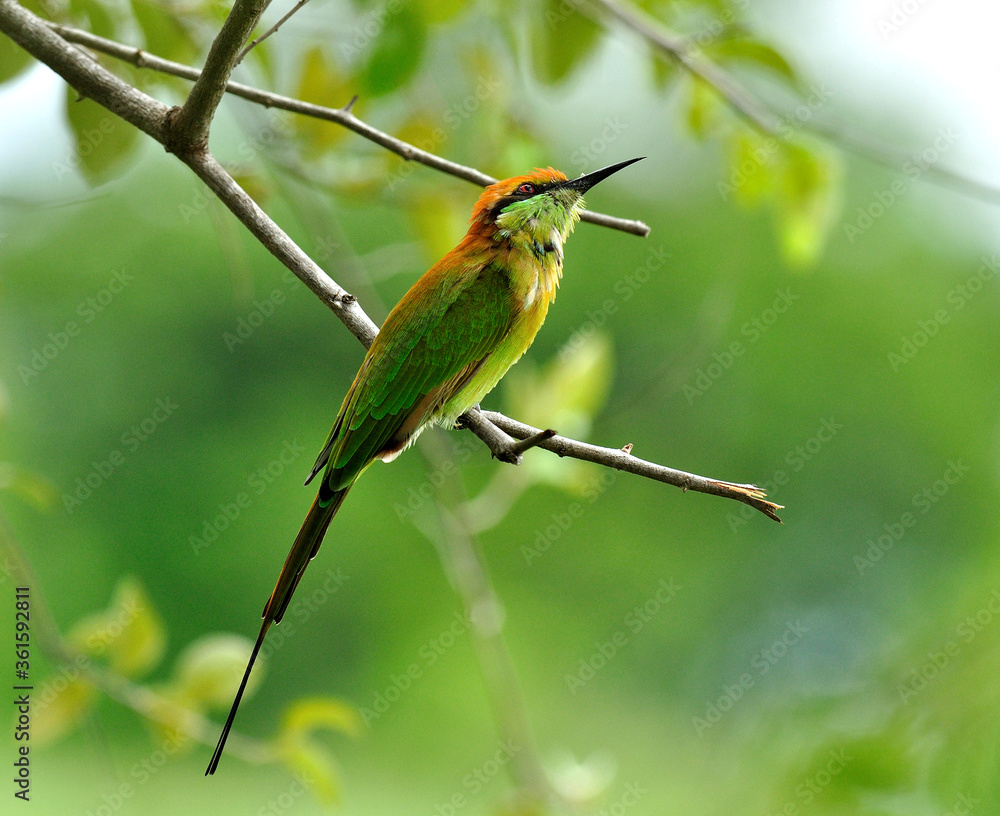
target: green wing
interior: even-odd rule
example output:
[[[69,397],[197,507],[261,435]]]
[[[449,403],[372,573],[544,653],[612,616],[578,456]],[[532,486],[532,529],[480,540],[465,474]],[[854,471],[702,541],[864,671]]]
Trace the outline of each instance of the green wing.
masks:
[[[459,275],[451,286],[437,267],[417,283],[391,312],[366,357],[310,478],[326,464],[321,495],[347,487],[375,459],[403,448],[413,431],[422,425],[443,404],[474,377],[480,365],[509,332],[515,316],[510,283],[506,271],[490,263]]]

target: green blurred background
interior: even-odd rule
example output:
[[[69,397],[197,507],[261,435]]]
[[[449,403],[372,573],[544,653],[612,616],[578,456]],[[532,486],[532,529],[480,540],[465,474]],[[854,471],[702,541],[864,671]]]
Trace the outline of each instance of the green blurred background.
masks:
[[[780,112],[817,101],[789,125],[790,146],[769,147],[703,88],[654,56],[634,34],[572,4],[345,3],[314,1],[241,68],[241,80],[336,107],[359,92],[358,116],[419,145],[502,177],[551,163],[572,175],[641,154],[650,158],[591,192],[591,208],[648,222],[648,239],[583,223],[567,246],[564,286],[533,349],[483,406],[698,474],[765,485],[783,510],[783,527],[734,503],[531,451],[519,470],[495,462],[468,434],[433,431],[435,455],[462,465],[434,495],[477,497],[477,515],[497,514],[479,540],[505,614],[503,630],[543,765],[571,810],[613,814],[924,814],[1000,812],[998,729],[997,413],[1000,360],[995,208],[926,182],[943,166],[989,179],[991,121],[953,87],[955,65],[996,73],[985,49],[995,11],[985,2],[922,8],[895,21],[892,3],[657,3],[651,13],[689,35]],[[87,102],[76,103],[45,68],[16,73],[0,90],[0,171],[0,507],[36,574],[33,596],[77,644],[127,618],[132,639],[87,658],[165,695],[178,694],[195,643],[224,665],[232,641],[200,640],[226,632],[252,638],[261,606],[313,494],[302,484],[364,351],[324,306],[278,265],[176,160]],[[329,697],[358,729],[315,737],[335,761],[339,800],[299,787],[287,762],[252,763],[227,754],[215,779],[202,778],[210,748],[189,743],[173,751],[137,712],[84,688],[34,712],[32,809],[37,813],[259,813],[432,814],[522,812],[508,746],[495,720],[461,602],[439,555],[433,502],[405,513],[412,491],[443,480],[417,449],[359,482],[299,591],[303,606],[274,633],[263,682],[243,706],[236,730],[263,741],[288,731],[282,713],[298,701]],[[397,159],[343,130],[227,99],[215,123],[213,150],[265,208],[379,322],[412,281],[460,237],[476,188]],[[62,18],[196,65],[219,19],[219,7],[85,3],[58,8]],[[808,134],[821,121],[893,145],[912,165],[881,169]],[[132,70],[123,74],[166,101],[182,102],[185,85]],[[62,675],[35,640],[31,664],[37,689]],[[13,631],[13,576],[5,574],[1,619]],[[15,752],[12,724],[2,758],[9,775]],[[68,502],[87,475],[97,487]],[[127,596],[145,611],[129,618]]]

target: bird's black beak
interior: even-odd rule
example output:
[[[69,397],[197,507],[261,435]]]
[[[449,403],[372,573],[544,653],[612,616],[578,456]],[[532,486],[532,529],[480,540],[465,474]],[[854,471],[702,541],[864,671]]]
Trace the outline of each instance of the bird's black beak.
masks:
[[[572,189],[582,194],[611,175],[628,166],[645,158],[646,157],[640,157],[618,163],[579,177],[558,184],[558,188],[565,188]]]

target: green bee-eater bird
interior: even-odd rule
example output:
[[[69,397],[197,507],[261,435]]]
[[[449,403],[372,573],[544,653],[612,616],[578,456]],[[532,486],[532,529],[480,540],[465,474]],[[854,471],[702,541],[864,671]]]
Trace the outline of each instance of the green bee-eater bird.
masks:
[[[597,183],[634,162],[638,157],[571,180],[552,167],[498,182],[486,188],[473,210],[469,230],[458,246],[422,276],[391,311],[366,356],[306,484],[323,470],[319,491],[292,546],[262,615],[263,622],[240,686],[206,774],[214,774],[255,661],[270,625],[279,623],[310,560],[316,555],[328,526],[357,478],[376,460],[391,462],[431,424],[453,425],[459,416],[477,404],[531,345],[544,320],[562,274],[564,244],[584,207],[583,194]]]

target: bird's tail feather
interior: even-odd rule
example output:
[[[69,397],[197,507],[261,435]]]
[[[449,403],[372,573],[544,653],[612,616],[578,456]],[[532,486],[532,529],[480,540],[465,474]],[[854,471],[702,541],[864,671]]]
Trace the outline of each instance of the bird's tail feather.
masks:
[[[207,776],[215,773],[253,667],[270,625],[279,623],[309,562],[317,553],[329,525],[342,503],[349,487],[334,493],[323,505],[318,495],[310,509],[290,550],[273,591],[262,613],[263,621],[242,680],[213,755],[206,771]]]

